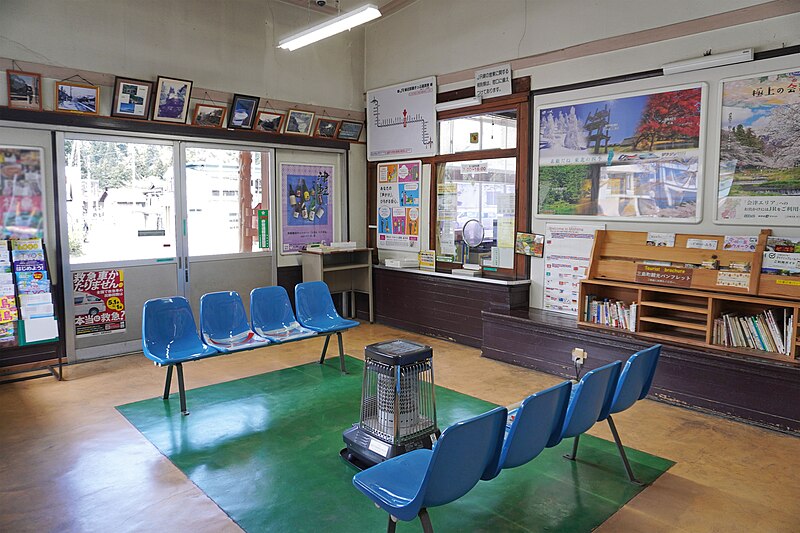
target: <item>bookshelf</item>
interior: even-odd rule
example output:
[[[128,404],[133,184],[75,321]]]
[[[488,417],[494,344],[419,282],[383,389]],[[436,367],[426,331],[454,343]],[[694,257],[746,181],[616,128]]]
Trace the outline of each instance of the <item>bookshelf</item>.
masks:
[[[587,278],[580,283],[578,325],[583,327],[624,333],[660,342],[697,347],[800,364],[798,358],[800,303],[800,277],[761,274],[761,260],[770,230],[762,230],[754,251],[721,250],[724,236],[676,234],[674,247],[647,246],[647,232],[598,230]],[[599,323],[592,315],[598,308],[592,302],[618,302],[636,309],[632,331]],[[716,240],[719,250],[686,248],[688,239]],[[750,271],[726,270],[731,262],[751,264]],[[705,262],[716,261],[721,270],[686,267]],[[643,262],[660,261],[682,266],[647,265]],[[652,277],[641,274],[652,271]]]

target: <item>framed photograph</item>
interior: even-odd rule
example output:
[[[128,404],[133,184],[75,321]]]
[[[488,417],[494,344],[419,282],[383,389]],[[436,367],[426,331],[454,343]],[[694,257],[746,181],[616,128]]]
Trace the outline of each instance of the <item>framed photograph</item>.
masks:
[[[285,133],[299,135],[311,135],[315,114],[312,112],[297,110],[290,110],[288,113]]]
[[[192,125],[204,127],[217,128],[222,128],[227,110],[225,106],[210,105],[198,103],[196,104],[192,120]]]
[[[153,116],[153,120],[165,122],[178,123],[186,123],[192,86],[193,82],[179,79],[163,77],[159,76],[156,85],[156,95]]]
[[[258,113],[255,129],[260,131],[278,134],[281,133],[282,128],[285,118],[285,114],[262,111]]]
[[[337,139],[351,141],[359,141],[363,127],[363,123],[344,120],[342,120],[337,136]]]
[[[317,121],[313,136],[327,138],[335,138],[337,132],[338,132],[340,121],[331,119],[320,118]]]
[[[259,101],[259,97],[238,94],[234,94],[231,110],[228,120],[228,128],[237,129],[252,129],[254,124],[257,113],[257,109]]]
[[[544,235],[519,232],[516,233],[515,252],[519,254],[531,256],[539,258],[543,258],[544,240]]]
[[[116,77],[115,82],[111,116],[146,120],[149,118],[154,84],[152,81],[147,81]]]
[[[97,115],[99,102],[100,90],[98,86],[68,82],[59,82],[55,83],[55,91],[56,95],[55,102],[56,111],[80,114]]]
[[[41,92],[41,74],[18,71],[7,70],[8,94],[8,108],[35,110],[42,111]]]

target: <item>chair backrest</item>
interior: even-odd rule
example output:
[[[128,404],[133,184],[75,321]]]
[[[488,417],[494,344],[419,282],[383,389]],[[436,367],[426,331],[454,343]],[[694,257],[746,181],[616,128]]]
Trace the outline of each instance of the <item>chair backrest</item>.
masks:
[[[295,301],[297,318],[301,324],[315,318],[326,318],[335,319],[340,318],[334,306],[330,291],[326,283],[322,281],[311,281],[297,284],[295,288]]]
[[[228,291],[205,293],[200,300],[200,320],[202,334],[208,339],[213,339],[218,342],[235,342],[247,338],[251,332],[242,300],[238,292]]]
[[[611,414],[623,411],[630,407],[637,401],[645,398],[649,391],[657,365],[662,345],[659,344],[633,354],[628,360],[621,372],[610,410]]]
[[[176,296],[169,298],[159,298],[146,301],[143,308],[142,329],[143,349],[158,358],[166,359],[192,353],[199,354],[207,347],[200,339],[189,302],[183,297]]]
[[[422,507],[430,507],[447,504],[461,497],[476,485],[490,464],[495,464],[502,445],[507,414],[506,407],[499,407],[471,419],[454,424],[446,429],[434,446],[432,457],[419,494],[423,497]]]
[[[529,396],[521,404],[516,413],[514,420],[506,437],[500,457],[500,463],[495,475],[502,469],[520,466],[535,458],[548,445],[553,446],[560,441],[572,384],[569,380],[562,383]]]
[[[251,320],[252,329],[257,332],[260,330],[269,331],[291,326],[296,320],[287,292],[282,286],[270,286],[253,289],[250,294]]]
[[[616,361],[586,373],[578,384],[574,385],[567,412],[561,438],[573,437],[583,433],[593,426],[596,422],[604,420],[608,416],[622,362]]]

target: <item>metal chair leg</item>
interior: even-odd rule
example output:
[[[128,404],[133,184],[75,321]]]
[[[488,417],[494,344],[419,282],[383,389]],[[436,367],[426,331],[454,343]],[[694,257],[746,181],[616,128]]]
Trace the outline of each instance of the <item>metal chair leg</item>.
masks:
[[[576,457],[579,443],[580,435],[577,435],[574,439],[574,441],[571,455],[566,453],[563,457],[570,460],[576,460]]]
[[[418,515],[421,522],[424,533],[433,533],[433,529],[427,509],[424,508],[420,510]]]
[[[319,364],[323,364],[327,351],[330,338],[330,335],[326,335],[324,344],[323,348],[319,362]]]
[[[179,388],[180,404],[181,409],[181,413],[185,416],[189,414],[186,404],[185,389],[183,371],[182,364],[178,362],[177,367],[177,372]]]
[[[167,368],[166,378],[164,391],[163,396],[163,400],[168,400],[169,395],[171,386],[173,370],[173,365],[168,365]]]
[[[387,533],[395,533],[396,529],[396,521],[394,520],[393,519],[391,515],[389,515],[387,529]]]
[[[343,340],[341,332],[336,332],[337,337],[339,349],[340,369],[342,374],[347,374],[345,363],[343,345]]]
[[[607,419],[607,420],[621,458],[625,469],[631,483],[641,486],[645,485],[636,478],[632,470],[614,422],[610,414]]]

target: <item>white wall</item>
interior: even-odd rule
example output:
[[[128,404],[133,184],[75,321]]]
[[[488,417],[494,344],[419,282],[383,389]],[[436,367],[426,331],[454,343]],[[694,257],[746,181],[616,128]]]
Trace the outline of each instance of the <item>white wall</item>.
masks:
[[[587,42],[681,22],[762,3],[744,0],[687,0],[627,2],[623,0],[545,0],[527,3],[522,0],[501,0],[490,2],[475,0],[422,0],[366,29],[366,88],[378,87],[431,74],[440,75],[557,50]],[[800,13],[788,15],[601,54],[515,71],[514,77],[531,75],[533,90],[659,68],[663,63],[702,55],[708,48],[718,52],[748,47],[762,51],[800,43]],[[590,91],[557,94],[535,99],[534,104],[562,101],[706,80],[709,84],[702,220],[699,224],[647,224],[627,222],[605,222],[609,228],[642,231],[652,227],[654,231],[753,235],[759,232],[760,226],[722,226],[714,223],[716,191],[716,145],[718,141],[718,80],[725,77],[786,67],[800,68],[800,59],[796,56],[645,81],[597,88]],[[532,258],[530,306],[541,307],[543,303],[541,284],[544,275],[543,260]],[[567,222],[574,219],[561,216],[557,219],[533,218],[532,230],[542,234],[548,220]],[[797,228],[774,228],[776,235],[798,235]],[[471,80],[438,87],[440,91],[471,85]],[[533,190],[538,187],[534,176]]]
[[[163,75],[193,80],[197,87],[359,111],[363,111],[363,29],[357,29],[331,38],[322,43],[292,52],[275,48],[280,39],[320,20],[320,14],[272,0],[181,0],[169,2],[158,0],[3,0],[0,21],[0,57],[145,79]]]

